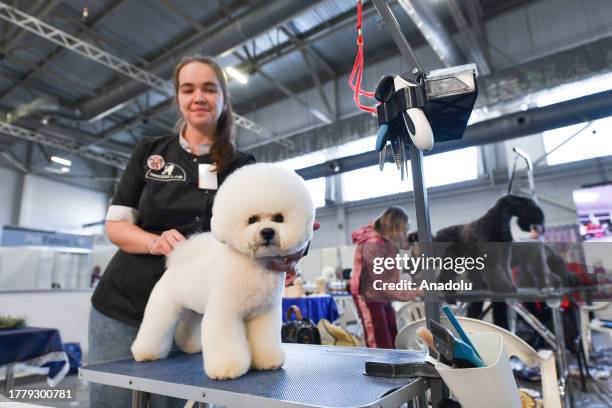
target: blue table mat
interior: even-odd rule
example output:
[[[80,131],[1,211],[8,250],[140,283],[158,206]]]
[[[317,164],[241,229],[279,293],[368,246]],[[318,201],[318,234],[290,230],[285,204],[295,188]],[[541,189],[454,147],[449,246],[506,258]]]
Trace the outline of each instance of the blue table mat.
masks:
[[[286,354],[286,362],[282,369],[267,371],[250,371],[244,376],[234,380],[221,381],[209,379],[203,371],[202,354],[186,354],[176,351],[171,353],[167,359],[149,362],[139,363],[129,359],[83,367],[84,370],[158,381],[170,383],[178,388],[183,385],[213,389],[309,405],[334,407],[359,406],[371,404],[389,393],[416,380],[410,379],[391,379],[366,376],[364,370],[366,361],[423,361],[425,353],[419,352],[290,344],[283,344]]]

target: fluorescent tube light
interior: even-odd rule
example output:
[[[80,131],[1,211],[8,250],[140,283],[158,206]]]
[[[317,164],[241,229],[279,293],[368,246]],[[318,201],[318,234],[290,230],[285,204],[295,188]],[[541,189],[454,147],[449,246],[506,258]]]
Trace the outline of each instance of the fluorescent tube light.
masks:
[[[248,76],[232,67],[227,67],[225,70],[230,77],[231,77],[240,83],[245,84],[247,84],[248,80]]]
[[[50,160],[56,163],[66,166],[71,166],[71,161],[67,159],[62,158],[57,156],[51,156]]]

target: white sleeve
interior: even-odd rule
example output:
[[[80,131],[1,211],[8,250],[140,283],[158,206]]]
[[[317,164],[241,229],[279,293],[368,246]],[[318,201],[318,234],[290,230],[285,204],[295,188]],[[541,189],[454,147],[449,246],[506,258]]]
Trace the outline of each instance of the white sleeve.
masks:
[[[128,222],[132,224],[136,224],[138,217],[138,211],[135,209],[127,206],[115,205],[110,205],[107,212],[106,216],[106,220],[111,221],[123,221]]]

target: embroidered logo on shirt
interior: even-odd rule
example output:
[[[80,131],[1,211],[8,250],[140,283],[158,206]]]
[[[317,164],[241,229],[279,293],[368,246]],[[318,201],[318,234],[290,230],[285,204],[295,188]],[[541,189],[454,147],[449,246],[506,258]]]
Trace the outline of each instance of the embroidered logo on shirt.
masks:
[[[173,163],[166,163],[162,168],[156,171],[152,169],[148,170],[145,176],[145,178],[158,181],[186,181],[186,175],[185,170],[178,165]]]

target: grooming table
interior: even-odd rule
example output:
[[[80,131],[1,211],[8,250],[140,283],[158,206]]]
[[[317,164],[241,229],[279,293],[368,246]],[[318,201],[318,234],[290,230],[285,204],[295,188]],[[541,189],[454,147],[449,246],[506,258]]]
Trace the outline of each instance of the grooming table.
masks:
[[[365,361],[423,361],[425,353],[405,351],[359,348],[319,346],[294,344],[283,344],[286,354],[286,361],[282,369],[267,371],[251,371],[239,379],[222,381],[209,379],[204,373],[201,354],[186,354],[176,351],[171,353],[167,359],[150,362],[138,363],[131,359],[120,360],[81,367],[79,377],[87,381],[130,389],[134,390],[133,406],[138,408],[143,400],[143,393],[155,393],[200,402],[233,407],[398,407],[404,402],[415,401],[415,407],[426,407],[424,392],[428,389],[425,379],[390,379],[365,376]]]

